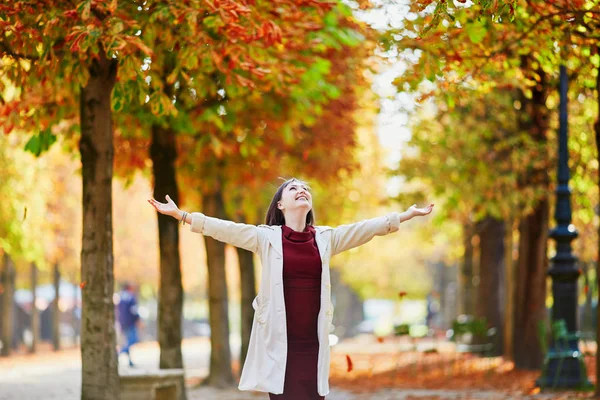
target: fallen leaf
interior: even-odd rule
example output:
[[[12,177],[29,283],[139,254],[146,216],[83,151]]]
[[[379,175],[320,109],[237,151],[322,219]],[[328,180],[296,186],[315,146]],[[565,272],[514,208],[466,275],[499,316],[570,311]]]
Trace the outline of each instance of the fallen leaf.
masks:
[[[402,298],[406,296],[407,294],[408,293],[404,291],[400,291],[398,295],[399,295],[400,298]]]
[[[352,371],[353,367],[353,364],[351,359],[349,355],[346,355],[347,367],[347,372],[348,372]]]
[[[378,343],[382,343],[384,342],[384,338],[382,337],[377,337],[377,341]]]
[[[84,281],[80,283],[80,288],[82,289],[86,286],[87,282],[88,281]]]

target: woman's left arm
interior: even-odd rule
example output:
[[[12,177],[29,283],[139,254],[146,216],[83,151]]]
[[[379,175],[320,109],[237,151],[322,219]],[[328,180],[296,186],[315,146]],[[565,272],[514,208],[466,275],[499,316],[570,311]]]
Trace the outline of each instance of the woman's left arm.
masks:
[[[332,236],[332,256],[355,247],[365,244],[376,236],[383,236],[398,230],[400,223],[404,222],[418,216],[428,215],[433,210],[433,203],[424,208],[417,208],[415,204],[406,211],[401,213],[391,213],[384,216],[370,219],[351,224],[339,226],[333,229]]]

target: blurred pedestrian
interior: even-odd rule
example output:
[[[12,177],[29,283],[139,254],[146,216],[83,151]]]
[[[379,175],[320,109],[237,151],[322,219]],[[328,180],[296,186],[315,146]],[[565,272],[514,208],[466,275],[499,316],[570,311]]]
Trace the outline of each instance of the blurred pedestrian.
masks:
[[[427,296],[427,306],[426,323],[427,327],[431,330],[435,330],[437,325],[436,324],[436,318],[440,309],[439,298],[439,294],[435,291],[431,291]]]
[[[252,304],[255,312],[248,351],[238,389],[268,392],[271,399],[323,399],[329,392],[329,372],[330,358],[329,337],[333,316],[329,264],[329,257],[366,243],[376,236],[381,236],[397,231],[401,223],[415,217],[430,214],[434,204],[418,209],[415,204],[403,213],[394,212],[384,216],[337,227],[315,226],[312,205],[312,195],[307,184],[297,179],[288,179],[277,189],[267,212],[265,225],[257,226],[237,223],[207,216],[197,212],[192,214],[181,211],[167,194],[165,204],[149,198],[148,202],[160,213],[171,216],[185,224],[190,224],[192,231],[258,254],[261,259],[263,268],[260,289]]]
[[[122,285],[122,289],[119,294],[120,298],[117,309],[119,325],[125,342],[121,348],[119,354],[126,354],[130,365],[132,368],[134,365],[131,358],[130,351],[131,346],[139,342],[138,329],[138,323],[140,318],[138,312],[136,293],[132,284],[128,282]]]

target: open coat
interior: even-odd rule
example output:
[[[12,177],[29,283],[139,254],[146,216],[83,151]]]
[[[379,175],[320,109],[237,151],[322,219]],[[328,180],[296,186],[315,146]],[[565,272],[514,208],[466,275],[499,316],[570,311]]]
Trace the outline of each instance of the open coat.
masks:
[[[239,385],[239,390],[250,390],[283,394],[287,356],[287,330],[283,283],[283,258],[281,226],[255,225],[241,224],[210,217],[200,213],[192,213],[191,231],[211,237],[217,240],[257,253],[262,263],[262,272],[258,294],[252,304],[255,312],[247,356],[243,368]],[[329,393],[329,377],[330,359],[329,334],[333,327],[332,323],[334,310],[331,300],[331,288],[329,262],[331,257],[346,250],[365,244],[376,236],[381,236],[399,230],[400,218],[399,213],[392,213],[388,215],[334,228],[322,226],[315,226],[315,237],[322,263],[321,296],[321,306],[318,318],[318,334],[319,346],[317,378],[317,388],[319,395],[324,396]]]

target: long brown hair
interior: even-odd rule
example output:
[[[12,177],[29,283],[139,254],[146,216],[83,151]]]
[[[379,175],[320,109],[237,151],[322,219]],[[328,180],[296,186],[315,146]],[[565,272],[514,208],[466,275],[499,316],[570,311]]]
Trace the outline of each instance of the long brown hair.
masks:
[[[295,181],[304,184],[306,183],[296,178],[291,178],[282,183],[276,192],[269,206],[268,210],[266,214],[265,225],[277,225],[281,226],[285,224],[285,218],[282,211],[277,207],[278,202],[281,200],[283,191],[289,184]],[[306,217],[306,225],[314,225],[314,214],[312,208],[308,213]]]

